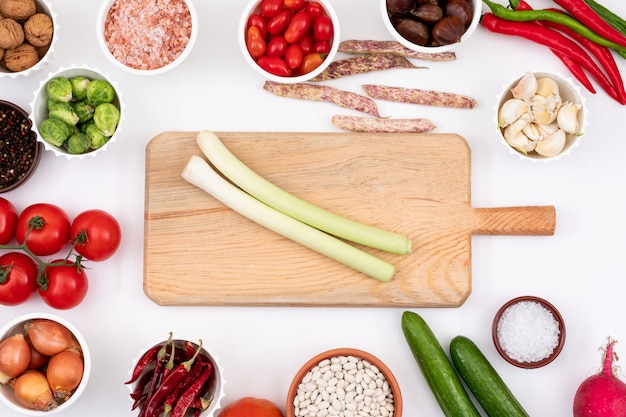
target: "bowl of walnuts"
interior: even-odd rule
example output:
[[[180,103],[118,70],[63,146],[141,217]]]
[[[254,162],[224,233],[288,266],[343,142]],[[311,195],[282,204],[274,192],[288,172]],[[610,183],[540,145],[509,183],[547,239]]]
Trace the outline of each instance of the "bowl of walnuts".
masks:
[[[45,0],[0,0],[0,77],[9,76],[7,77],[25,76],[35,72],[47,63],[48,58],[54,49],[54,45],[57,37],[56,16],[49,5]]]

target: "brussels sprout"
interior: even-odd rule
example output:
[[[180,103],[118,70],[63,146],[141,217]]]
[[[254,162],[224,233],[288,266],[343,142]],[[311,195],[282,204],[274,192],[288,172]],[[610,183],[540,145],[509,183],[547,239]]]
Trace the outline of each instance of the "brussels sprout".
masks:
[[[116,129],[120,119],[120,112],[118,108],[114,105],[110,103],[103,103],[96,106],[94,114],[93,119],[97,127],[101,130],[104,135],[109,137],[112,136]]]
[[[111,84],[104,80],[93,80],[88,83],[87,89],[87,99],[90,104],[95,107],[99,104],[104,103],[111,103],[115,96],[115,92]]]
[[[72,107],[69,103],[62,102],[58,102],[51,105],[49,111],[49,117],[58,119],[70,125],[76,125],[80,119]]]
[[[95,125],[95,122],[85,123],[85,132],[86,136],[90,138],[91,142],[91,149],[97,149],[101,147],[108,142],[110,138],[104,135],[100,129]]]
[[[79,101],[84,100],[87,96],[87,87],[91,80],[83,76],[76,76],[69,79],[72,86],[72,94],[74,99]]]
[[[71,129],[67,124],[62,121],[57,119],[50,118],[43,120],[39,127],[39,132],[42,138],[47,142],[55,146],[62,146],[65,141],[67,140],[71,133]]]
[[[79,132],[73,134],[68,138],[66,144],[65,142],[65,147],[69,153],[74,154],[80,154],[85,152],[90,149],[91,144],[91,140],[84,134]]]
[[[78,101],[73,106],[74,112],[78,115],[79,119],[78,123],[83,123],[91,119],[93,116],[95,109],[85,101]]]
[[[53,105],[57,103],[61,103],[59,101],[52,99],[48,99],[47,104],[47,106],[48,112],[52,106]]]
[[[47,84],[46,88],[49,98],[57,101],[64,102],[69,102],[72,98],[72,85],[68,79],[62,76],[58,76],[51,79]]]

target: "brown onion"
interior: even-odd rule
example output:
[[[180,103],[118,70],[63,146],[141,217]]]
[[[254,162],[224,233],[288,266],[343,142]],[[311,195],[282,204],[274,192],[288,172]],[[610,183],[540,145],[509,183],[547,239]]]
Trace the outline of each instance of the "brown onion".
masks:
[[[66,327],[59,323],[48,319],[35,319],[28,322],[25,327],[29,338],[34,348],[43,355],[52,356],[64,350],[71,348],[80,348],[72,333]]]
[[[9,337],[0,342],[0,383],[4,384],[8,382],[10,379],[19,375],[27,369],[30,361],[30,348],[23,334],[16,334]]]
[[[30,351],[30,361],[27,369],[38,369],[43,367],[48,361],[49,357],[42,354],[34,348],[29,341]]]
[[[57,405],[47,380],[45,376],[42,372],[33,370],[28,370],[13,381],[12,385],[16,399],[24,406],[31,409],[42,411],[47,411],[56,407]]]
[[[51,357],[48,363],[46,374],[47,379],[54,396],[58,400],[67,400],[71,394],[78,386],[81,382],[84,370],[84,364],[81,354],[75,350],[70,349],[59,353]]]

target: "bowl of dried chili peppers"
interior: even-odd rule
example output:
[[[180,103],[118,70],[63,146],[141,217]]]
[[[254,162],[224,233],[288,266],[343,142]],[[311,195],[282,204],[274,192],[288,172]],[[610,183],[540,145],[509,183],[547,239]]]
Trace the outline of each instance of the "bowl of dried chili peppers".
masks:
[[[0,193],[11,191],[25,183],[32,175],[36,169],[42,153],[42,145],[38,143],[36,134],[32,129],[32,122],[25,111],[15,104],[4,100],[0,100],[0,140]]]
[[[171,332],[168,339],[155,344],[140,354],[133,364],[129,379],[124,383],[129,387],[133,410],[139,409],[147,417],[151,416],[168,415],[185,416],[200,415],[204,417],[212,417],[221,406],[221,401],[224,396],[224,388],[225,382],[222,369],[217,357],[204,346],[202,339],[195,342],[184,339],[174,339]]]

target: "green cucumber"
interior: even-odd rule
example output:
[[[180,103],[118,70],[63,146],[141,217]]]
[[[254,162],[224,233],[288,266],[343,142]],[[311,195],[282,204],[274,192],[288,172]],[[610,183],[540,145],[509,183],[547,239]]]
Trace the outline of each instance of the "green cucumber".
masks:
[[[419,366],[442,411],[446,417],[481,417],[463,386],[444,350],[425,321],[417,314],[406,310],[402,316],[402,329],[411,351]]]
[[[450,355],[454,365],[469,389],[489,417],[528,417],[527,413],[503,381],[499,375],[478,347],[468,338],[464,336],[457,336],[450,341]]]

